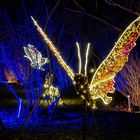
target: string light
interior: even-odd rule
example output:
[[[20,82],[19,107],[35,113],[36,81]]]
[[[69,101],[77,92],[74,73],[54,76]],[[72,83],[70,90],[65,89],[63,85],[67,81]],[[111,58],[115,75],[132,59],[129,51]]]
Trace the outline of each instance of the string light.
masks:
[[[90,45],[90,43],[88,43],[87,48],[86,55],[85,68],[85,75],[87,75],[87,70],[88,58],[89,51]]]
[[[90,69],[90,73],[93,73],[95,70],[94,69]]]
[[[84,101],[85,97],[82,95],[81,96],[81,97]]]
[[[79,67],[78,71],[79,69],[79,75],[81,72],[82,64],[81,60],[81,56],[79,44],[80,43],[76,42],[78,55],[79,63]]]
[[[19,102],[18,115],[18,119],[20,117],[21,111],[22,98],[19,98]]]
[[[90,106],[90,103],[88,101],[87,105]]]
[[[62,58],[59,52],[55,47],[53,44],[44,32],[39,26],[37,22],[37,20],[36,22],[32,16],[31,15],[31,19],[32,19],[34,24],[37,28],[38,31],[43,38],[45,42],[53,53],[57,59],[59,63],[65,70],[72,80],[74,79],[74,74],[72,70],[66,63]]]

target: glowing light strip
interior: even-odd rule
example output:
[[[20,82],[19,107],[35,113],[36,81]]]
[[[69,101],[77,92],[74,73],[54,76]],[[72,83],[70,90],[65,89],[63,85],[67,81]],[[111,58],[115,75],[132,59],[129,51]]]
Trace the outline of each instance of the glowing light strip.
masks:
[[[31,15],[31,19],[32,19],[34,24],[37,28],[38,31],[43,38],[45,42],[53,53],[62,67],[63,67],[71,79],[74,81],[74,74],[72,70],[66,63],[62,58],[59,51],[56,49],[52,42],[51,40],[50,42],[50,40],[41,28],[38,24],[37,21],[36,22],[32,16]]]
[[[90,84],[90,89],[92,89],[93,86],[92,83],[93,83],[93,81],[98,71],[101,68],[102,64],[107,60],[110,55],[117,46],[117,45],[119,45],[119,43],[121,42],[122,38],[130,28],[132,28],[132,27],[134,23],[140,20],[140,16],[130,24],[131,24],[125,29],[125,31],[122,33],[122,35],[119,37],[118,41],[115,43],[114,47],[112,49],[108,55],[105,59],[104,61],[102,61],[102,63],[99,65],[98,69],[95,72]],[[94,86],[101,82],[97,82],[96,84],[94,84]],[[139,25],[140,26],[140,25]],[[137,27],[138,28],[138,27]],[[138,29],[137,29],[138,30]]]
[[[88,58],[89,53],[90,43],[88,43],[86,53],[85,68],[85,75],[87,75],[87,70]]]
[[[18,115],[18,119],[20,117],[21,109],[22,98],[19,98],[19,104]]]
[[[79,67],[78,71],[79,69],[79,74],[81,74],[81,70],[82,66],[81,58],[80,47],[78,42],[76,42],[78,54],[79,63]]]
[[[94,100],[99,99],[99,98],[102,99],[103,103],[106,105],[107,105],[111,102],[106,102],[103,97],[99,95],[100,96],[92,97],[94,96],[90,97]],[[111,100],[109,101],[112,101],[112,97],[108,97],[107,98]]]

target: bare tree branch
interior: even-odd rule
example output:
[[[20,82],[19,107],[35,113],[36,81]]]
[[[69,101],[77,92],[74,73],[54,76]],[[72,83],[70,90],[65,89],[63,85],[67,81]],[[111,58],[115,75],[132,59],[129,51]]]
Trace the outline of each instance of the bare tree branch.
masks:
[[[129,94],[131,98],[131,103],[136,106],[140,106],[140,84],[139,82],[140,78],[139,74],[140,70],[140,65],[138,57],[138,55],[136,59],[133,58],[135,57],[130,57],[129,61],[125,66],[120,73],[121,77],[123,77],[124,80],[122,80],[119,76],[117,79],[117,84],[119,87],[119,89],[118,89],[121,93],[125,93],[126,95]]]
[[[102,22],[107,25],[111,27],[120,32],[122,32],[122,30],[114,25],[103,19],[94,15],[92,15],[88,13],[82,11],[70,9],[65,7],[64,9],[70,12],[77,13],[78,14],[82,14],[95,19]]]
[[[79,3],[75,0],[73,0],[73,1],[77,7],[79,7],[82,11],[86,11],[85,10],[82,6],[79,5],[81,4],[77,4]]]
[[[46,23],[44,29],[45,32],[48,22],[50,19],[55,10],[60,2],[60,0],[58,0],[51,12],[47,18]]]
[[[119,7],[120,9],[124,9],[123,10],[128,12],[137,16],[140,16],[140,13],[138,12],[134,12],[133,10],[120,5],[121,4],[118,4],[111,0],[105,0],[106,3],[113,6]]]

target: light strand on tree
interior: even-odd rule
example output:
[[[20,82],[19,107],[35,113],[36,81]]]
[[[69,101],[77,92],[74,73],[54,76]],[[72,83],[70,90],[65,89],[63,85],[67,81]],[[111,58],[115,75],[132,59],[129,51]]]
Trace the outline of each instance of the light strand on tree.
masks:
[[[36,22],[32,16],[31,15],[31,19],[32,19],[34,24],[37,28],[38,31],[43,38],[45,42],[53,53],[62,67],[63,67],[71,79],[74,80],[74,74],[72,70],[65,62],[62,58],[59,51],[58,51],[50,40],[39,25],[38,26],[37,20]]]

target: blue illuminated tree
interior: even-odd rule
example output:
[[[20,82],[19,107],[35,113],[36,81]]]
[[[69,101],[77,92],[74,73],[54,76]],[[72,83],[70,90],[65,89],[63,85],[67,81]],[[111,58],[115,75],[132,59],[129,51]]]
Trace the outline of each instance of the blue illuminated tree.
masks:
[[[45,5],[44,1],[38,0],[33,6],[29,1],[28,5],[24,0],[22,0],[20,6],[17,2],[17,6],[14,10],[9,5],[8,9],[4,0],[3,5],[0,10],[2,22],[1,30],[2,32],[2,37],[0,41],[0,82],[6,85],[12,92],[16,100],[20,102],[19,94],[16,90],[15,87],[8,83],[6,78],[5,69],[14,74],[16,81],[17,79],[18,84],[22,85],[23,89],[24,89],[24,93],[22,93],[22,98],[26,100],[26,105],[24,114],[28,117],[33,106],[36,102],[42,93],[44,89],[43,85],[45,81],[45,75],[49,72],[54,75],[54,84],[60,89],[66,88],[71,86],[71,81],[66,74],[59,65],[54,57],[48,52],[47,47],[44,43],[40,38],[40,37],[34,28],[31,21],[30,16],[32,15],[38,17],[45,29],[46,27],[46,32],[53,38],[61,52],[65,52],[66,59],[72,67],[77,67],[77,63],[73,63],[75,60],[75,43],[78,36],[79,32],[75,31],[75,32],[72,38],[68,39],[73,33],[71,29],[66,29],[70,26],[72,26],[76,29],[76,25],[72,23],[65,19],[65,15],[62,17],[55,15],[48,20],[49,14],[52,11],[53,7],[50,3],[49,7]],[[50,61],[50,66],[44,66],[45,72],[34,69],[30,67],[30,62],[25,59],[24,56],[23,46],[27,46],[29,43],[33,45],[41,52],[44,57],[49,57]],[[39,112],[40,108],[38,103],[34,112],[36,117]],[[26,7],[31,4],[30,8]],[[15,5],[12,6],[15,7]]]

